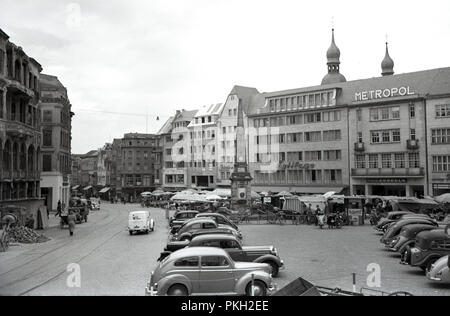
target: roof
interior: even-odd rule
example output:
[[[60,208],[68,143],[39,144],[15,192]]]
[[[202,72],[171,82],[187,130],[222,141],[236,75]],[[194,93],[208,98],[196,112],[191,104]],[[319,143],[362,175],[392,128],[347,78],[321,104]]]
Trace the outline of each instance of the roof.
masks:
[[[206,106],[204,106],[198,110],[194,117],[200,117],[214,115],[219,115],[223,108],[224,104],[220,103],[216,104],[214,104]]]
[[[229,95],[236,95],[242,102],[242,108],[244,113],[247,114],[255,112],[257,108],[264,106],[265,98],[259,92],[256,88],[235,85]]]
[[[338,97],[337,102],[338,105],[348,105],[354,103],[355,93],[366,91],[381,90],[391,88],[408,86],[411,87],[415,97],[422,97],[430,95],[445,95],[450,93],[450,67],[434,69],[387,76],[376,77],[345,82],[324,85],[320,85],[301,88],[264,93],[262,95],[266,98],[291,95],[326,90],[337,88],[341,89],[341,93]],[[257,111],[254,111],[250,114],[257,114]],[[398,97],[395,97],[391,100],[394,100]]]
[[[9,39],[9,37],[0,27],[0,36],[4,37],[7,41]]]
[[[182,110],[176,115],[172,123],[184,121],[188,121],[191,122],[198,110],[192,110],[188,111],[186,110]]]
[[[236,236],[235,238],[234,235],[230,234],[202,234],[204,235],[199,235],[192,238],[192,240],[201,241],[213,239],[220,239],[225,240],[223,239],[230,240],[236,240]]]
[[[164,124],[157,133],[159,135],[163,134],[167,134],[171,132],[172,126],[173,120],[174,122],[174,116],[171,116]]]
[[[188,256],[206,256],[204,255],[213,256],[222,256],[227,255],[226,251],[220,248],[210,247],[193,247],[189,248],[183,248],[174,252],[170,254],[170,258],[171,260],[175,260]]]
[[[435,229],[435,230],[420,232],[417,236],[417,238],[428,239],[450,239],[450,237],[446,234],[444,229]]]

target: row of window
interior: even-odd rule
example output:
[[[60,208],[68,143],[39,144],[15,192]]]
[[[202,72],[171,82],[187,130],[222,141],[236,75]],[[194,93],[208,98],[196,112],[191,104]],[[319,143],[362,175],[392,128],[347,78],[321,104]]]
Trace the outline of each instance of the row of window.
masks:
[[[325,141],[323,142],[334,141],[338,141],[342,140],[342,135],[341,130],[330,130],[326,131],[304,132],[288,133],[284,134],[255,136],[255,144],[259,145],[280,144],[292,143],[309,142],[318,142]]]
[[[275,172],[271,173],[263,172],[259,171],[255,171],[254,178],[255,176],[254,182],[256,183],[287,184],[338,184],[342,183],[342,170],[338,169],[327,169],[323,170],[315,169],[311,169],[309,170],[279,170]]]
[[[304,151],[286,152],[268,153],[264,154],[258,153],[256,155],[256,162],[259,163],[283,162],[288,161],[288,162],[301,161],[309,162],[314,161],[338,161],[342,159],[342,150],[325,150],[323,151]]]
[[[420,168],[420,158],[419,153],[387,153],[385,154],[372,154],[364,155],[366,154],[356,155],[355,160],[355,167],[358,169],[364,169],[368,167],[372,169],[385,168]]]
[[[273,98],[269,99],[269,108],[271,112],[289,111],[292,110],[313,108],[318,107],[335,105],[335,98],[334,91],[326,91],[328,92],[315,93],[299,95],[289,97],[285,97]]]
[[[400,131],[400,129],[390,129],[392,130],[387,130],[371,131],[371,143],[374,144],[382,144],[393,143],[397,143],[401,142]]]
[[[257,118],[253,119],[253,124],[255,128],[264,127],[276,127],[293,125],[306,124],[318,123],[327,122],[334,122],[341,121],[341,110],[333,110],[335,111],[314,112],[314,113],[279,116],[267,118]]]
[[[450,142],[450,128],[443,128],[439,129],[432,129],[432,144],[449,144]]]
[[[154,177],[149,175],[143,175],[137,174],[135,175],[126,175],[124,181],[126,186],[141,186],[146,187],[151,186],[154,182]]]
[[[450,170],[450,155],[433,155],[432,158],[433,172],[449,172]]]
[[[371,121],[392,120],[399,120],[400,118],[400,107],[398,106],[394,106],[396,107],[392,107],[372,108],[370,110],[370,119]]]

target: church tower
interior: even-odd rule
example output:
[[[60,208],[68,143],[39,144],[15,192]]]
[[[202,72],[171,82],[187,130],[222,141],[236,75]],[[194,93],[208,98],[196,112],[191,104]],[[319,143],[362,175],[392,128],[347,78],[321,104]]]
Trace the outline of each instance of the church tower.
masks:
[[[335,42],[334,29],[333,27],[332,32],[332,41],[331,45],[328,50],[326,56],[327,56],[327,60],[328,74],[324,77],[322,81],[322,85],[335,83],[346,82],[346,78],[340,73],[340,51]]]

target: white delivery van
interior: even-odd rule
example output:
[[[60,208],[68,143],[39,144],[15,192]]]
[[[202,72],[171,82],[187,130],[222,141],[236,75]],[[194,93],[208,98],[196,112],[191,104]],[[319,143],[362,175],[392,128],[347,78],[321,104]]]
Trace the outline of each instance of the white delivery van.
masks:
[[[143,232],[147,234],[150,232],[148,231],[154,231],[154,221],[150,216],[150,215],[149,211],[142,210],[144,211],[134,211],[129,213],[128,228],[130,235],[132,235],[134,231],[135,232]]]

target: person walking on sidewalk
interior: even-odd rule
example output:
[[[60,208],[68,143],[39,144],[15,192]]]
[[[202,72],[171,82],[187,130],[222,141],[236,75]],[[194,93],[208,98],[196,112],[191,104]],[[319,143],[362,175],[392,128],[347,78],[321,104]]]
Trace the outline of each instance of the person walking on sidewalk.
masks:
[[[73,211],[69,211],[68,220],[70,236],[73,236],[74,231],[76,223],[76,217]]]
[[[62,209],[61,205],[61,201],[59,200],[57,204],[57,213],[56,211],[55,217],[60,216],[61,216]]]

